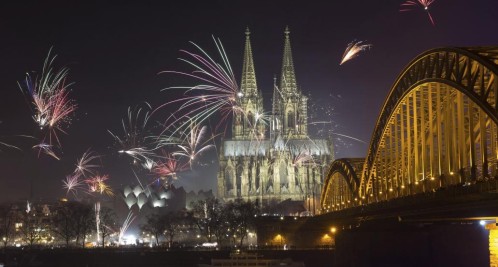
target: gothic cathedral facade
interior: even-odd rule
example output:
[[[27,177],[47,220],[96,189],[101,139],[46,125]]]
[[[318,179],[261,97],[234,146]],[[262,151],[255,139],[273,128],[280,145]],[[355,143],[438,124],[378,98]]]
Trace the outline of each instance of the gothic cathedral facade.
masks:
[[[255,202],[262,207],[287,200],[298,202],[302,201],[302,206],[312,213],[319,207],[319,198],[328,164],[333,161],[333,146],[331,140],[321,139],[313,139],[308,134],[308,116],[307,97],[303,95],[297,83],[295,74],[288,27],[285,32],[282,68],[279,84],[274,79],[272,106],[271,112],[264,112],[262,92],[258,89],[250,39],[250,32],[246,29],[246,34],[241,83],[237,101],[241,111],[234,114],[232,126],[232,138],[223,140],[219,156],[218,189],[218,196],[226,201],[241,198]]]

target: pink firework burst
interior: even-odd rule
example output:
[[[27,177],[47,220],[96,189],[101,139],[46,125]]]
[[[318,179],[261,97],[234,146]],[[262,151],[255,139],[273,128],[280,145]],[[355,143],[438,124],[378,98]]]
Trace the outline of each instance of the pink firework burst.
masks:
[[[435,0],[416,0],[418,1],[409,0],[407,1],[401,4],[400,9],[401,12],[411,11],[415,8],[420,6],[421,7],[422,7],[427,14],[432,25],[435,26],[435,23],[429,11],[429,6],[435,2]]]
[[[90,178],[84,180],[84,181],[88,186],[88,191],[91,193],[98,193],[102,195],[106,195],[111,196],[114,194],[111,187],[105,181],[109,179],[109,175],[97,175]]]
[[[153,173],[158,175],[162,177],[167,177],[169,176],[175,179],[177,178],[177,174],[180,172],[187,170],[187,164],[183,163],[177,159],[172,155],[168,154],[167,154],[163,157],[157,162],[156,163],[155,167],[152,169]]]
[[[68,87],[71,85],[66,83],[66,79],[68,74],[68,68],[62,68],[58,70],[54,70],[53,63],[56,56],[51,57],[50,50],[46,59],[40,76],[32,78],[28,72],[23,83],[18,83],[21,90],[26,94],[28,99],[31,99],[31,105],[33,112],[33,118],[41,130],[46,132],[44,140],[48,138],[48,144],[52,145],[53,139],[57,140],[57,145],[61,145],[58,137],[57,132],[65,133],[65,128],[71,123],[71,116],[78,107],[69,96],[69,92]]]
[[[170,87],[165,90],[177,89],[184,90],[185,97],[161,105],[158,109],[166,106],[175,105],[179,106],[174,114],[166,120],[164,132],[172,132],[172,136],[178,132],[186,132],[191,120],[201,123],[207,120],[215,114],[221,114],[222,119],[217,124],[217,129],[222,126],[233,113],[240,112],[239,103],[239,99],[243,96],[239,89],[227,55],[222,45],[220,40],[213,37],[221,62],[219,63],[199,46],[194,43],[192,43],[199,52],[180,51],[187,55],[186,59],[183,58],[179,59],[194,68],[192,72],[169,71],[164,71],[160,73],[172,73],[192,78],[199,83],[193,86],[180,86]]]

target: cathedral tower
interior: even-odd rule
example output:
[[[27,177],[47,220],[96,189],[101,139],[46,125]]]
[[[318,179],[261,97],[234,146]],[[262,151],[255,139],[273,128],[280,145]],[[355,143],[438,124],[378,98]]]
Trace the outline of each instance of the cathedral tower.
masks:
[[[284,33],[285,34],[284,47],[281,76],[280,81],[280,85],[278,88],[274,83],[273,106],[272,110],[274,118],[271,130],[274,132],[270,135],[276,137],[280,136],[285,139],[302,139],[308,137],[307,128],[307,102],[308,98],[302,94],[297,84],[293,61],[289,34],[290,34],[289,28],[287,26]]]
[[[247,28],[245,33],[246,35],[244,57],[243,61],[241,85],[237,100],[241,110],[237,112],[234,117],[233,128],[233,140],[250,140],[255,138],[260,139],[265,137],[265,127],[261,119],[264,113],[263,104],[263,100],[261,92],[258,90],[251,46],[249,29]]]

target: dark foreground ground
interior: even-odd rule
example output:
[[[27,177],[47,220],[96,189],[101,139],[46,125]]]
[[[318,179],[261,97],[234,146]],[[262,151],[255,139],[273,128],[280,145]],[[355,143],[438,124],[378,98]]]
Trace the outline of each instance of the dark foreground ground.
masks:
[[[6,263],[5,267],[12,266],[19,266],[60,267],[64,266],[79,267],[152,267],[175,267],[179,266],[194,267],[201,263],[208,264],[212,258],[228,258],[231,251],[161,251],[130,249],[93,249],[81,250],[77,249],[73,250],[59,249],[45,249],[32,251],[18,250],[10,250],[0,254],[0,263]],[[264,250],[255,252],[262,255],[266,258],[290,258],[295,261],[304,262],[306,267],[332,267],[334,260],[334,250]]]

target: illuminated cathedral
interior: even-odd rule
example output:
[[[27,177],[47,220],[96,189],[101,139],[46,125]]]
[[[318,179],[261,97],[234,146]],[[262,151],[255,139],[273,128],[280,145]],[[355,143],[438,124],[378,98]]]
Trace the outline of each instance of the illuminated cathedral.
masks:
[[[218,191],[219,197],[226,201],[240,198],[253,201],[262,207],[285,201],[300,203],[308,212],[313,213],[318,207],[320,194],[327,166],[333,159],[333,150],[332,141],[325,139],[312,139],[308,133],[308,98],[302,94],[297,82],[293,62],[289,32],[287,27],[285,32],[282,68],[279,83],[274,78],[272,105],[271,112],[265,111],[263,104],[263,96],[257,85],[255,66],[253,59],[249,30],[246,30],[246,36],[241,83],[237,101],[241,111],[235,113],[232,124],[232,137],[223,140],[219,156]]]

